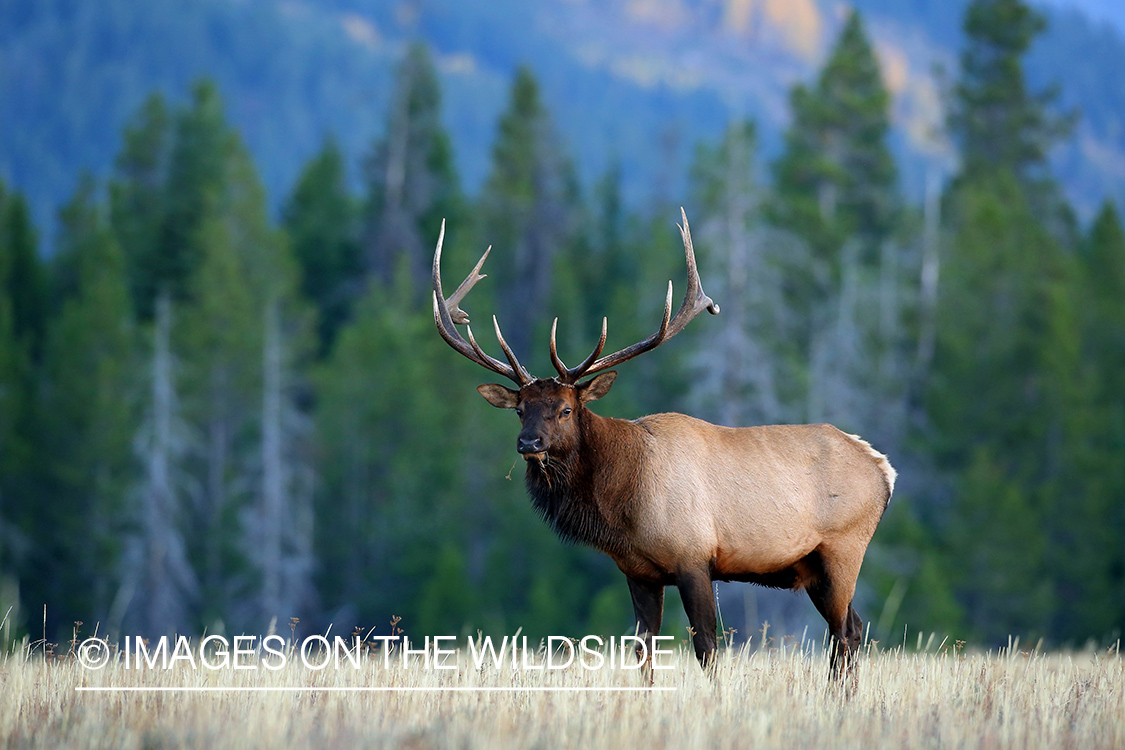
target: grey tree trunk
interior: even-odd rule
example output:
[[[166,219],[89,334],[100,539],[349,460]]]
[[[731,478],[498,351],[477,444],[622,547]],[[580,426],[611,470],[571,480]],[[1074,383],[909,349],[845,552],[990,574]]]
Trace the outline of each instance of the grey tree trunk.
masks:
[[[189,614],[198,592],[196,577],[187,558],[183,537],[179,526],[180,502],[174,477],[175,461],[182,448],[177,436],[178,413],[174,379],[174,359],[170,348],[172,306],[169,294],[165,291],[158,296],[155,307],[150,414],[139,444],[145,468],[145,478],[140,493],[141,535],[130,544],[122,590],[116,609],[127,606],[129,623],[140,633],[155,635],[186,631],[189,625]]]
[[[287,401],[285,389],[287,370],[280,301],[275,297],[267,303],[264,318],[260,459],[261,463],[261,485],[259,506],[250,535],[258,545],[257,561],[261,583],[254,618],[262,622],[299,615],[300,607],[309,601],[311,594],[312,548],[312,515],[310,491],[311,481],[301,475],[305,466],[299,450],[300,422],[296,407]]]
[[[767,275],[760,234],[759,195],[746,166],[750,163],[749,145],[744,138],[737,137],[731,140],[731,155],[727,177],[727,203],[724,220],[729,257],[725,300],[729,312],[724,321],[723,385],[719,417],[723,424],[738,426],[756,422],[775,422],[782,416],[767,339],[773,316],[762,314],[770,310],[765,282]],[[747,409],[746,390],[753,390],[752,408]]]
[[[282,397],[282,358],[278,314],[278,304],[275,298],[267,304],[265,316],[265,330],[263,350],[263,387],[261,443],[262,479],[261,506],[261,562],[262,570],[261,611],[267,617],[279,616],[282,548],[281,533],[282,517],[286,507],[286,482],[282,451],[281,401]]]
[[[916,380],[923,380],[928,373],[934,352],[936,333],[936,307],[940,267],[940,212],[941,175],[937,168],[931,168],[927,175],[924,205],[923,250],[920,284],[920,317],[918,347],[915,364]]]

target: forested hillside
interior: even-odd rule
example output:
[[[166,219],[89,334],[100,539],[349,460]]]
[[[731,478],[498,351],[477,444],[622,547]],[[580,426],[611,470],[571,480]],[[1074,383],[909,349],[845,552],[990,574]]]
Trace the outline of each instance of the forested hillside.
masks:
[[[520,63],[534,68],[583,186],[590,187],[611,163],[620,166],[625,199],[633,208],[681,195],[696,142],[718,138],[730,117],[754,118],[764,153],[776,157],[788,119],[787,90],[813,76],[841,28],[844,6],[825,0],[688,0],[526,3],[504,0],[486,2],[373,4],[356,0],[154,0],[138,3],[127,0],[2,0],[0,9],[0,178],[20,186],[50,244],[56,212],[83,170],[108,178],[122,129],[149,93],[158,90],[171,102],[184,103],[192,80],[210,76],[223,91],[231,122],[241,131],[260,169],[272,210],[276,211],[304,164],[332,135],[352,168],[369,156],[391,100],[394,68],[414,38],[429,44],[444,91],[442,121],[457,143],[457,168],[468,189],[477,190],[488,173],[492,128],[504,105],[507,83]],[[1125,206],[1125,131],[1119,123],[1125,97],[1116,77],[1125,64],[1123,32],[1058,7],[1050,9],[1051,25],[1028,52],[1027,71],[1036,88],[1059,83],[1062,106],[1080,108],[1084,118],[1052,155],[1053,168],[1081,216],[1090,220],[1107,194]],[[893,96],[891,147],[899,162],[905,194],[920,201],[928,172],[955,170],[955,153],[940,136],[944,104],[934,65],[954,74],[964,0],[924,4],[858,0]]]
[[[199,61],[155,86],[138,80],[103,174],[34,154],[62,132],[19,129],[27,171],[41,161],[71,187],[54,223],[39,222],[27,195],[44,188],[11,175],[0,189],[0,640],[30,635],[62,643],[78,621],[112,634],[264,632],[298,619],[301,628],[403,627],[411,636],[475,630],[533,635],[626,632],[632,624],[625,580],[604,555],[560,543],[529,507],[514,446],[517,418],[483,403],[474,387],[492,378],[449,349],[434,330],[430,277],[434,243],[446,220],[443,268],[449,290],[491,244],[484,279],[466,304],[487,350],[499,350],[483,322],[495,312],[520,360],[535,374],[549,373],[549,322],[557,315],[562,359],[580,361],[608,317],[611,351],[648,336],[658,327],[668,278],[682,290],[684,254],[674,224],[685,205],[705,286],[723,314],[694,321],[675,341],[622,367],[616,388],[594,410],[625,418],[674,409],[726,425],[827,421],[867,439],[892,460],[901,477],[862,571],[856,605],[879,641],[924,631],[989,645],[1014,635],[1061,644],[1113,642],[1125,626],[1125,332],[1125,233],[1109,188],[1085,221],[1051,157],[1092,124],[1027,72],[1048,23],[1019,0],[973,0],[957,25],[947,107],[920,201],[912,195],[896,112],[902,106],[867,14],[842,15],[812,71],[784,86],[782,128],[767,149],[769,116],[728,118],[716,92],[633,87],[603,89],[604,102],[635,103],[638,121],[654,102],[711,102],[716,129],[676,159],[657,159],[642,203],[627,199],[638,174],[621,158],[591,157],[599,142],[628,143],[637,121],[618,113],[621,130],[568,138],[555,66],[516,65],[530,49],[497,41],[488,71],[513,66],[501,81],[430,43],[382,47],[383,29],[430,22],[460,42],[525,12],[515,2],[469,24],[390,17],[351,32],[369,42],[371,70],[394,64],[363,108],[341,87],[337,105],[356,110],[354,130],[329,138],[309,124],[295,171],[260,154],[290,130],[269,129],[286,118],[242,119],[269,100],[206,70],[213,45],[232,42],[206,15],[220,4],[184,4],[203,34],[194,47],[170,31],[165,47]],[[222,4],[240,17],[239,33],[275,40],[272,53],[231,60],[266,90],[284,80],[289,110],[317,123],[294,83],[310,72],[261,4]],[[806,598],[733,585],[720,590],[724,625],[747,637],[768,620],[777,635],[819,622]],[[91,34],[86,43],[126,56],[132,21],[160,6],[105,6],[120,36]],[[5,44],[52,13],[89,12],[65,3],[3,7]],[[43,61],[38,87],[84,80],[83,50],[68,61]],[[126,100],[110,89],[88,88],[107,120]],[[489,142],[477,177],[462,150],[477,136]],[[285,21],[332,34],[297,4]],[[667,632],[683,633],[677,599],[669,595]],[[476,122],[451,117],[480,93]],[[326,70],[340,47],[316,46]],[[484,81],[478,90],[452,85],[461,75]],[[540,28],[523,45],[552,44]]]

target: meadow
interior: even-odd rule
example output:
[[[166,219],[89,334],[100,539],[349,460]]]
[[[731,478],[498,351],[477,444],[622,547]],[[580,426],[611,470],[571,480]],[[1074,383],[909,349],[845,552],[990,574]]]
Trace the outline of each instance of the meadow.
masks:
[[[858,686],[853,693],[827,681],[827,660],[818,644],[722,649],[714,680],[708,679],[681,645],[670,658],[671,668],[654,672],[651,690],[643,673],[634,670],[569,668],[553,671],[475,669],[462,651],[457,670],[440,671],[384,664],[377,654],[368,655],[357,670],[349,666],[312,671],[294,660],[281,669],[210,670],[181,665],[168,669],[126,669],[119,653],[101,670],[83,668],[73,653],[48,657],[26,647],[0,659],[0,746],[90,748],[405,747],[412,748],[619,747],[672,748],[872,747],[973,748],[1125,748],[1125,664],[1118,650],[1057,653],[1023,652],[1017,645],[991,653],[964,651],[959,646],[917,650],[867,648],[858,665]]]

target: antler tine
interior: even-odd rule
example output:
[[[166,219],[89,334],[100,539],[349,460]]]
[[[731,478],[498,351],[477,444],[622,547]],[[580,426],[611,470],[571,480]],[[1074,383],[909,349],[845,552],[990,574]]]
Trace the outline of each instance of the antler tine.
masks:
[[[525,385],[535,380],[526,369],[521,365],[502,335],[496,316],[494,314],[493,318],[495,333],[499,343],[504,353],[514,372],[518,377],[517,379],[520,385]]]
[[[476,341],[471,330],[471,326],[466,325],[466,332],[470,345],[478,357],[482,360],[487,360],[492,358],[485,353]]]
[[[512,368],[484,353],[475,342],[471,343],[467,342],[457,333],[443,299],[438,292],[433,292],[434,320],[439,333],[446,342],[455,350],[472,361],[521,385],[525,384]]]
[[[711,314],[716,315],[720,312],[719,306],[703,291],[698,273],[689,224],[684,210],[681,206],[681,214],[683,223],[679,227],[685,250],[685,255],[688,274],[688,284],[683,302],[673,321],[669,334],[669,338],[679,332],[703,309],[707,309]]]
[[[661,325],[658,331],[647,339],[593,362],[579,377],[588,374],[593,374],[614,366],[655,348],[661,344],[669,337],[672,296],[672,283],[670,280],[666,295],[665,306]]]
[[[553,364],[558,372],[560,380],[565,383],[575,383],[597,359],[605,345],[607,337],[607,318],[603,317],[602,329],[599,341],[590,355],[581,364],[574,368],[567,368],[557,353],[556,340],[556,331],[558,319],[556,316],[552,325],[550,344],[550,352]]]
[[[549,349],[553,365],[561,377],[566,377],[568,370],[557,353],[556,338],[556,334],[558,319],[556,316],[552,324]]]
[[[445,223],[443,219],[435,251],[432,276],[433,286],[433,308],[435,324],[441,337],[455,350],[472,361],[523,386],[531,379],[522,367],[511,367],[485,354],[475,342],[466,342],[457,331],[455,325],[454,312],[467,324],[468,316],[456,305],[484,275],[479,273],[482,263],[489,253],[487,251],[466,279],[458,288],[451,300],[447,300],[443,295],[440,273],[440,260],[444,237]],[[509,357],[511,363],[515,358]]]
[[[440,261],[444,238],[445,230],[445,219],[443,218],[438,235],[432,267],[432,279],[434,291],[441,297],[444,303],[444,297],[441,293]]]
[[[460,309],[460,303],[475,284],[488,276],[479,272],[491,250],[491,244],[486,250],[470,273],[449,298],[446,303],[453,321],[458,324],[466,324],[470,322],[467,313]]]
[[[706,308],[711,314],[719,314],[719,307],[703,290],[699,277],[686,212],[681,208],[683,223],[680,228],[685,250],[685,256],[688,274],[687,287],[683,301],[675,316],[671,318],[672,284],[670,280],[666,297],[664,314],[660,328],[654,335],[638,343],[592,362],[578,377],[599,372],[622,363],[645,352],[655,348],[681,331],[697,315]]]

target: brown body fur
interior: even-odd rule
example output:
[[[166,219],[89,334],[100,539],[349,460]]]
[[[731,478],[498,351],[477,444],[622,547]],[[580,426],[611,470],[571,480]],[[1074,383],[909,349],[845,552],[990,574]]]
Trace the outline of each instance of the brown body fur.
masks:
[[[683,594],[700,659],[706,663],[715,649],[715,612],[709,584],[714,580],[745,581],[776,587],[807,590],[829,625],[838,646],[834,662],[856,650],[859,620],[850,606],[864,553],[891,496],[895,474],[886,459],[863,441],[826,424],[725,428],[677,413],[657,414],[630,421],[600,417],[584,407],[583,388],[541,379],[517,392],[504,388],[511,400],[493,404],[518,409],[524,426],[521,442],[534,435],[546,450],[528,455],[526,481],[534,506],[563,539],[595,546],[610,556],[630,581],[640,631],[653,635],[659,633],[664,585],[677,585]]]

